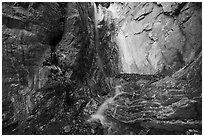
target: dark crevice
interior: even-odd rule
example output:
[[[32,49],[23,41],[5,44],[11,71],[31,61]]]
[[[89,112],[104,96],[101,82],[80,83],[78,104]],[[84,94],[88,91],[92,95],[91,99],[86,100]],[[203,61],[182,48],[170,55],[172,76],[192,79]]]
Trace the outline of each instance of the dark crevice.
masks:
[[[178,16],[181,10],[187,3],[188,2],[182,2],[182,3],[178,5],[178,6],[174,12],[173,15]]]

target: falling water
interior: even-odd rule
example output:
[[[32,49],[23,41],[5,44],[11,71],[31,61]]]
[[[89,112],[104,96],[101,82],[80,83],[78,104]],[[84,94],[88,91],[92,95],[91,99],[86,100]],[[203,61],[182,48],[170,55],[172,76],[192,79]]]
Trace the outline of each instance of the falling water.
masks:
[[[102,125],[107,127],[111,126],[111,123],[107,121],[107,120],[104,114],[105,110],[108,108],[108,104],[114,103],[114,99],[119,95],[123,94],[123,92],[119,89],[121,89],[121,85],[116,85],[115,88],[115,94],[114,96],[107,99],[106,99],[104,103],[100,106],[95,114],[91,115],[91,118],[86,121],[88,122],[97,121],[99,120]],[[97,53],[98,53],[97,58],[97,63],[102,72],[105,77],[106,77],[106,75],[103,70],[103,63],[99,55],[99,45],[100,47],[99,40],[99,35],[97,27],[98,23],[98,19],[102,15],[98,14],[96,5],[94,4],[96,3],[92,3],[94,11],[94,17],[95,33],[95,42]]]
[[[117,85],[115,88],[115,94],[114,96],[107,99],[106,99],[104,103],[100,106],[95,114],[91,115],[91,118],[87,121],[90,122],[99,120],[102,125],[105,126],[110,126],[110,124],[107,120],[104,114],[105,110],[108,108],[108,104],[114,103],[114,99],[119,95],[123,94],[124,92],[121,91],[121,85]]]

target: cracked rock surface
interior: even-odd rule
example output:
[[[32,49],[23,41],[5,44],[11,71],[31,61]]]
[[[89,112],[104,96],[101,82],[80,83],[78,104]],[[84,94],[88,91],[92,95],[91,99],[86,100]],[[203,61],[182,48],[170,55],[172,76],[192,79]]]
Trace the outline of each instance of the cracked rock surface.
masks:
[[[154,74],[162,71],[167,74],[171,74],[176,71],[181,67],[192,61],[190,57],[195,56],[195,52],[199,52],[201,47],[201,14],[199,6],[195,3],[161,3],[146,3],[117,3],[111,4],[107,10],[106,17],[112,19],[113,24],[115,25],[116,31],[114,35],[116,43],[118,47],[120,59],[119,68],[121,68],[120,72],[123,73]]]
[[[17,135],[108,135],[202,135],[202,3],[190,2],[97,2],[50,2],[46,3],[26,2],[2,2],[2,134]]]

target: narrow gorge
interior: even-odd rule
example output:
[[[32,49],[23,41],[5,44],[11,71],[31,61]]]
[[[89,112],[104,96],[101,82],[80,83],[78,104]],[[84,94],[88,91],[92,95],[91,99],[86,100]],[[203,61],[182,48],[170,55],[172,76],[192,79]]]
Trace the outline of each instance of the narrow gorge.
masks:
[[[66,2],[2,2],[2,135],[9,135],[202,135],[202,2]]]

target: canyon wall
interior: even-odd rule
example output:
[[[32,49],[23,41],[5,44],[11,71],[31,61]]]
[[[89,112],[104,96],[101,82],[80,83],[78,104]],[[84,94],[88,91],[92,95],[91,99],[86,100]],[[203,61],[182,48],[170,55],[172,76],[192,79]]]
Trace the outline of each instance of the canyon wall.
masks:
[[[2,130],[3,134],[138,134],[202,134],[202,11],[202,3],[170,2],[166,3],[158,2],[127,3],[123,2],[91,3],[87,2],[83,3],[16,3],[2,3]],[[95,115],[96,121],[86,122]],[[102,122],[98,121],[98,116],[106,120]]]
[[[157,74],[162,72],[165,76],[171,74],[192,61],[198,54],[201,50],[202,44],[202,20],[201,3],[178,3],[174,2],[164,3],[152,3],[144,2],[140,3],[136,2],[134,3],[111,3],[109,7],[106,8],[100,5],[98,12],[98,21],[103,23],[104,21],[108,28],[113,28],[106,31],[106,39],[110,39],[112,43],[117,45],[116,48],[109,46],[109,52],[114,53],[114,50],[116,49],[118,53],[118,60],[115,56],[115,58],[118,62],[118,70],[114,69],[120,73],[152,74]],[[102,39],[101,43],[101,47],[107,46]],[[100,28],[100,23],[98,27]]]
[[[98,70],[96,60],[96,49],[94,46],[94,32],[93,9],[90,3],[30,3],[12,2],[14,3],[3,3],[2,16],[2,42],[3,40],[2,53],[3,57],[2,62],[3,76],[2,74],[3,105],[2,114],[3,134],[21,134],[26,133],[31,134],[40,133],[42,129],[40,128],[42,123],[49,123],[50,117],[62,115],[62,111],[64,111],[64,106],[69,105],[76,100],[80,102],[79,105],[75,106],[73,111],[76,113],[80,111],[80,107],[84,100],[77,99],[85,96],[86,100],[92,97],[90,92],[82,91],[81,87],[81,83],[87,80],[89,80],[88,87],[93,87],[95,83],[90,80],[89,79],[96,77],[97,81],[99,80],[99,76],[93,72]],[[32,119],[30,124],[28,119]]]
[[[60,41],[63,33],[64,24],[63,19],[64,17],[63,4],[53,3],[3,3],[2,6],[2,73],[2,116],[3,114],[2,121],[2,130],[5,134],[8,130],[10,132],[19,125],[19,130],[21,130],[20,125],[23,125],[25,121],[29,116],[37,103],[39,98],[37,91],[45,86],[48,80],[52,66],[51,65],[50,55],[52,51],[51,49]]]
[[[202,26],[201,3],[175,3],[109,3],[110,5],[102,3],[98,3],[97,16],[97,26],[100,37],[100,44],[99,57],[103,60],[104,68],[108,68],[107,76],[111,77],[110,82],[111,87],[109,93],[113,96],[109,96],[105,99],[99,96],[97,101],[92,100],[85,110],[92,114],[89,120],[94,126],[94,122],[101,124],[104,130],[103,134],[140,134],[144,135],[148,134],[152,135],[159,134],[201,134],[202,122],[202,70]],[[90,108],[96,109],[94,114]],[[101,102],[99,106],[95,107],[98,102]]]

